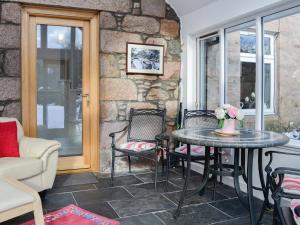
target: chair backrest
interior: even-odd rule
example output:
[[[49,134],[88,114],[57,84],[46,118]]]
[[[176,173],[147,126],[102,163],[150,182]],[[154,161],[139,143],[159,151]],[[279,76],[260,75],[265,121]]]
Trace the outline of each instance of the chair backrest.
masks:
[[[218,121],[217,119],[211,110],[189,110],[185,109],[184,111],[183,124],[183,128],[199,128],[203,127],[212,128],[217,128],[218,126]]]
[[[18,142],[20,142],[20,141],[23,137],[24,136],[24,132],[22,126],[19,121],[15,118],[4,117],[0,117],[0,122],[5,122],[16,121],[17,125],[17,130]]]
[[[156,142],[155,137],[160,134],[164,132],[165,126],[165,124],[166,110],[150,109],[135,109],[131,108],[130,111],[129,119],[128,136],[128,141],[139,141]]]

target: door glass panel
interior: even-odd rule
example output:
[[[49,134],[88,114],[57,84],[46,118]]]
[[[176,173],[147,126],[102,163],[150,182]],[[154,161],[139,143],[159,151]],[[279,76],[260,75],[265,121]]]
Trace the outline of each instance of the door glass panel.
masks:
[[[37,135],[41,138],[56,140],[62,143],[62,147],[59,152],[59,156],[75,156],[82,155],[82,96],[82,29],[75,27],[41,25],[37,25],[37,116]]]

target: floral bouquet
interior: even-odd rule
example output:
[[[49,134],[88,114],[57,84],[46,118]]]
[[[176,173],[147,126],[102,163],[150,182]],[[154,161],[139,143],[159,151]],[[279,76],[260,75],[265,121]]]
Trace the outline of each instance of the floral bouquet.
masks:
[[[240,121],[240,124],[242,128],[243,126],[243,122],[244,116],[243,111],[229,104],[224,104],[223,107],[219,107],[215,109],[215,115],[218,120],[218,127],[222,129],[222,131],[227,132],[231,132],[235,131],[235,121]]]

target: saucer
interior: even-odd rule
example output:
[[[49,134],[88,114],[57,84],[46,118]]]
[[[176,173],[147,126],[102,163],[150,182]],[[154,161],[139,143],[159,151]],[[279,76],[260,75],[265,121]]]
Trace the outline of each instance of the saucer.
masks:
[[[240,132],[236,130],[233,132],[223,132],[222,129],[217,129],[213,132],[215,132],[215,134],[222,136],[236,136],[240,134]]]

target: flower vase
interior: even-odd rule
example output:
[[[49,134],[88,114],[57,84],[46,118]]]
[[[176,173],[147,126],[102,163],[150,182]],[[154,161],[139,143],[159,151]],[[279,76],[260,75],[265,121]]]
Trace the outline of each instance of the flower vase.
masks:
[[[234,133],[236,130],[236,120],[234,119],[225,119],[224,122],[222,129],[222,132],[227,133]]]

